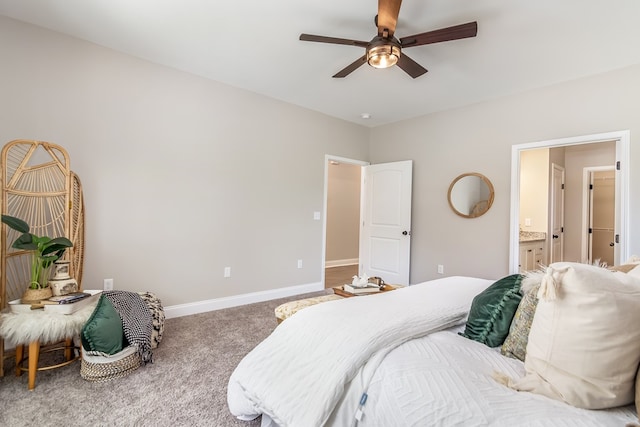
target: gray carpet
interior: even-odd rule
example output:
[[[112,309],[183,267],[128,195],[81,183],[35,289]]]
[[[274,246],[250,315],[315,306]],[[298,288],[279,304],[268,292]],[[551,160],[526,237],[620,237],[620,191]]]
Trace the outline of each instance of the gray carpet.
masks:
[[[11,359],[5,360],[5,376],[0,379],[0,426],[114,426],[235,426],[252,427],[260,425],[260,419],[249,422],[238,421],[228,411],[226,397],[228,379],[238,362],[276,327],[274,308],[286,301],[324,294],[321,292],[166,320],[162,343],[154,352],[154,363],[142,367],[126,377],[99,383],[85,381],[80,375],[80,361],[62,368],[38,372],[35,391],[27,391],[27,373],[17,378],[14,373],[15,362]],[[42,359],[63,359],[59,353],[42,354]]]

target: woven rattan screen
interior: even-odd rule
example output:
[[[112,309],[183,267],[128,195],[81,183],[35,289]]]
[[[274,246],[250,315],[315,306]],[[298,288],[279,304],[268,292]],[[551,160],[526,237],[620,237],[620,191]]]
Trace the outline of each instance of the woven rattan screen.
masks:
[[[1,213],[24,219],[30,226],[30,232],[36,235],[54,237],[66,236],[75,245],[65,253],[65,258],[71,262],[71,272],[81,288],[84,247],[84,207],[80,180],[70,169],[69,157],[65,149],[57,145],[40,141],[17,140],[6,143],[1,154]],[[18,233],[3,224],[0,236],[0,308],[5,308],[8,302],[21,297],[29,282],[31,253],[11,248],[12,242],[18,237]],[[0,342],[0,357],[3,352],[3,346]]]
[[[71,262],[71,269],[72,275],[76,280],[80,289],[82,289],[82,281],[83,273],[85,236],[84,205],[81,182],[78,176],[73,172],[71,172],[71,217],[69,239],[73,242],[74,246],[69,249],[69,259]]]

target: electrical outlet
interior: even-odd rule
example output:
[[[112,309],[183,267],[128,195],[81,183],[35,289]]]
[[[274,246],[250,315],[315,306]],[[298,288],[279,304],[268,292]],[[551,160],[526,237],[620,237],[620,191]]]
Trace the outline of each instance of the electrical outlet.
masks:
[[[297,262],[297,267],[298,269],[302,269],[303,267],[303,262],[300,258]]]
[[[227,278],[231,277],[231,267],[225,267],[224,270],[224,277]]]
[[[113,290],[114,282],[114,280],[112,279],[104,279],[103,285],[103,289],[106,291],[108,291]]]
[[[438,265],[437,268],[437,273],[440,274],[444,274],[444,266],[442,265]]]

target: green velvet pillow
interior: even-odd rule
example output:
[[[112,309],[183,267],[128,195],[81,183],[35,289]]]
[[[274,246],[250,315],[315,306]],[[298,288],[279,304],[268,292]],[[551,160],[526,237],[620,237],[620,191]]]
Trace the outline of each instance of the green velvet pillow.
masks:
[[[465,329],[460,335],[482,343],[490,347],[497,347],[502,345],[509,332],[510,325],[521,300],[520,288],[522,277],[519,273],[498,280],[473,299]]]
[[[111,355],[120,352],[126,344],[121,319],[110,300],[103,295],[101,295],[96,307],[92,314],[84,326],[81,333],[81,340],[83,347],[86,351],[95,351],[105,353]]]

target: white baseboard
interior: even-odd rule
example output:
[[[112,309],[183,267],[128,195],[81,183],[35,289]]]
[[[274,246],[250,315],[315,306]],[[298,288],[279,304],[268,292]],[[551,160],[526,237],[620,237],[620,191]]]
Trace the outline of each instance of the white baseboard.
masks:
[[[164,313],[166,318],[173,318],[217,310],[281,298],[302,294],[324,290],[323,284],[319,282],[251,293],[201,301],[164,307]]]
[[[358,258],[353,258],[355,259],[348,259],[336,260],[326,261],[325,264],[325,268],[338,267],[343,266],[356,265],[360,262]]]

